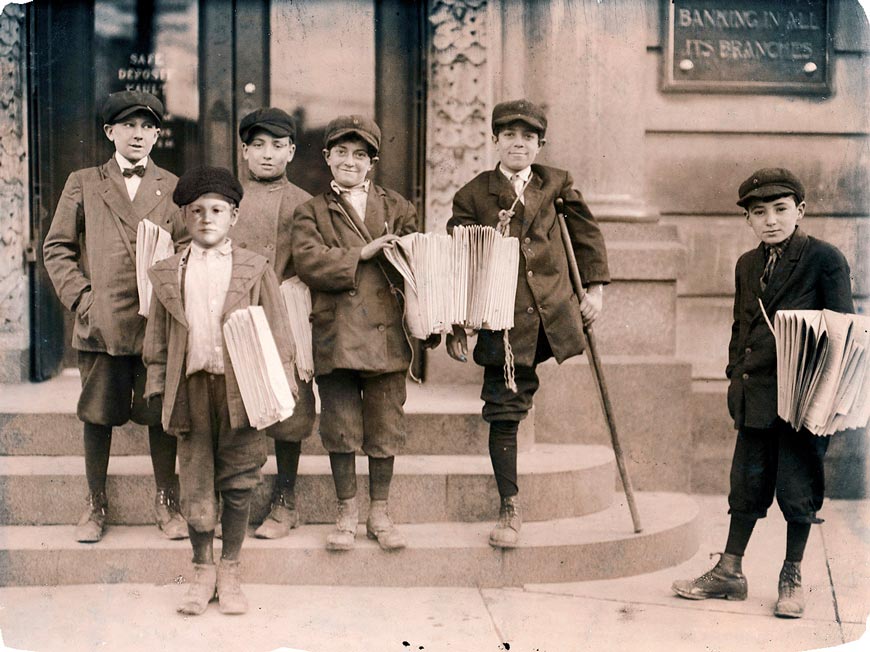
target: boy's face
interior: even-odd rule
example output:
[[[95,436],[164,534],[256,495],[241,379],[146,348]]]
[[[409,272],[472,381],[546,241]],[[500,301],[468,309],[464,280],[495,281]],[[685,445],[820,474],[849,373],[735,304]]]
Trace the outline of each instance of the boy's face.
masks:
[[[752,201],[745,211],[746,219],[758,238],[765,244],[777,244],[787,239],[794,231],[805,212],[805,202],[796,203],[795,197],[790,195],[767,201],[759,200]]]
[[[237,222],[238,208],[220,193],[206,193],[184,207],[184,215],[186,227],[193,241],[205,250],[221,245],[225,240],[231,227]]]
[[[247,161],[250,170],[255,176],[265,179],[275,178],[285,174],[288,163],[292,160],[296,150],[295,144],[291,143],[289,136],[279,137],[272,134],[265,130],[255,130],[249,143],[242,143],[242,152],[244,160]]]
[[[378,158],[370,157],[367,144],[361,139],[349,139],[333,144],[328,150],[324,148],[323,153],[335,181],[340,185],[348,188],[358,185],[364,181],[368,173],[373,167]]]
[[[498,134],[493,136],[493,141],[499,156],[500,162],[502,167],[512,172],[518,172],[530,166],[534,161],[544,143],[536,131],[524,123],[517,121],[509,124],[499,130]]]
[[[154,119],[146,113],[134,113],[117,123],[104,125],[104,131],[109,140],[113,142],[118,153],[132,163],[136,163],[149,155],[159,136],[160,129]]]

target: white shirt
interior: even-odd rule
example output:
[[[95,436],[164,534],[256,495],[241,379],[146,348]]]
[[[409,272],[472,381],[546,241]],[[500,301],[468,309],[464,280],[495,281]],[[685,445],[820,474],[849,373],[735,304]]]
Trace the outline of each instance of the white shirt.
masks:
[[[143,178],[137,175],[133,175],[129,177],[124,177],[124,180],[130,200],[133,201]],[[122,171],[126,169],[131,169],[137,165],[147,168],[148,160],[147,156],[135,164],[132,163],[116,151],[115,154],[115,159]]]
[[[185,313],[188,324],[187,360],[186,372],[188,376],[200,371],[216,374],[224,374],[223,342],[221,324],[222,313],[232,273],[232,252],[230,239],[226,239],[224,243],[214,248],[204,249],[195,243],[191,243],[187,258],[187,267],[183,292]]]
[[[505,169],[499,163],[499,169],[504,176],[510,181],[518,197],[520,197],[520,202],[524,204],[524,200],[521,194],[524,188],[531,178],[532,172],[531,165],[515,173]]]
[[[335,180],[331,181],[331,187],[335,193],[344,196],[350,203],[361,220],[365,220],[368,193],[371,180],[367,179],[358,185],[351,188],[347,188],[338,184]]]

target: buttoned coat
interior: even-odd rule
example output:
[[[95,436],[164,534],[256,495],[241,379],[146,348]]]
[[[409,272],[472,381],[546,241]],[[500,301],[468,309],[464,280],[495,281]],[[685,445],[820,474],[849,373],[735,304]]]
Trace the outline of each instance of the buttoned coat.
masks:
[[[312,322],[315,375],[325,375],[338,368],[383,373],[408,370],[411,352],[403,326],[403,303],[397,289],[402,287],[401,278],[381,254],[370,260],[360,261],[361,251],[370,239],[353,227],[348,212],[331,189],[313,198],[297,208],[292,232],[293,256],[297,273],[312,291]],[[416,231],[416,212],[412,204],[397,193],[371,183],[369,188],[364,224],[371,240],[389,232],[401,236]]]
[[[609,282],[610,278],[604,239],[597,223],[579,192],[573,188],[573,181],[568,171],[535,164],[532,168],[532,177],[524,192],[524,204],[518,202],[515,207],[516,214],[511,220],[509,234],[520,239],[520,255],[513,327],[508,333],[516,365],[533,366],[539,329],[542,324],[554,355],[558,362],[583,352],[585,346],[579,302],[573,290],[555,206],[556,198],[564,199],[564,213],[581,276],[584,284]],[[479,224],[497,227],[501,209],[510,207],[516,194],[511,184],[502,172],[497,168],[480,174],[458,191],[453,200],[453,214],[447,225],[448,233],[457,225]],[[480,330],[474,352],[474,360],[481,365],[504,365],[504,345],[501,331]]]
[[[113,157],[103,165],[73,172],[67,180],[43,246],[45,266],[63,306],[76,313],[71,345],[78,350],[104,352],[114,355],[141,355],[146,320],[138,314],[139,306],[135,266],[135,250],[138,223],[145,218],[168,231],[175,241],[186,241],[186,233],[180,211],[171,198],[178,178],[149,161],[134,199],[130,201],[120,167]]]
[[[147,368],[146,397],[162,395],[162,425],[168,433],[182,435],[190,430],[190,418],[187,398],[185,365],[187,356],[188,326],[185,314],[181,282],[181,266],[186,264],[189,248],[156,264],[149,271],[154,290],[145,338],[143,356]],[[274,272],[265,257],[233,246],[231,278],[223,306],[221,324],[236,310],[258,305],[262,306],[272,332],[289,384],[293,387],[293,348],[287,314]],[[231,360],[223,340],[224,371],[231,428],[236,429],[250,427]]]
[[[244,194],[239,207],[239,215],[235,226],[231,229],[230,236],[237,247],[246,248],[267,258],[273,266],[279,281],[286,280],[296,274],[292,259],[291,235],[293,218],[296,207],[312,198],[309,193],[288,181],[283,175],[277,179],[264,181],[249,176],[243,183]]]
[[[808,235],[798,227],[776,266],[766,289],[761,291],[760,280],[767,260],[763,243],[738,258],[735,270],[735,292],[732,329],[729,347],[729,362],[725,372],[729,379],[728,406],[736,427],[767,428],[773,424],[777,416],[776,344],[773,335],[763,317],[759,303],[759,297],[772,324],[777,311],[786,309],[831,310],[843,313],[854,313],[849,266],[843,254],[834,246]]]

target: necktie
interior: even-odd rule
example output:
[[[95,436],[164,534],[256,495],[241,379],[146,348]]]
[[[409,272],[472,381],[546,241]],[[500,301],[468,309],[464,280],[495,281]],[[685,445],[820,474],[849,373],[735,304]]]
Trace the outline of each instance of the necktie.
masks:
[[[772,245],[768,247],[768,257],[760,281],[761,290],[764,291],[769,283],[770,279],[778,261],[782,254],[785,246],[779,245]]]
[[[524,200],[521,194],[524,188],[525,183],[522,178],[520,178],[518,174],[513,174],[511,178],[511,182],[518,198],[520,202],[524,204]]]
[[[135,167],[122,169],[122,173],[125,178],[130,178],[134,176],[144,177],[145,171],[145,165],[136,165]]]

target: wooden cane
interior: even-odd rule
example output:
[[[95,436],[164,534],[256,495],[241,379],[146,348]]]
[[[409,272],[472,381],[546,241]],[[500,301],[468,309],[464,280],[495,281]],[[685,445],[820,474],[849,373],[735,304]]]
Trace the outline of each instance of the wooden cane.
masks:
[[[631,516],[635,533],[640,533],[642,528],[635,501],[633,488],[625,464],[623,452],[619,441],[611,404],[604,377],[602,365],[597,349],[596,339],[592,326],[584,321],[583,328],[587,342],[587,354],[592,366],[593,375],[610,436],[612,446]],[[564,215],[564,202],[563,198],[557,198],[555,202],[561,233],[563,245],[567,256],[572,284],[576,295],[581,304],[586,294],[582,281]]]

